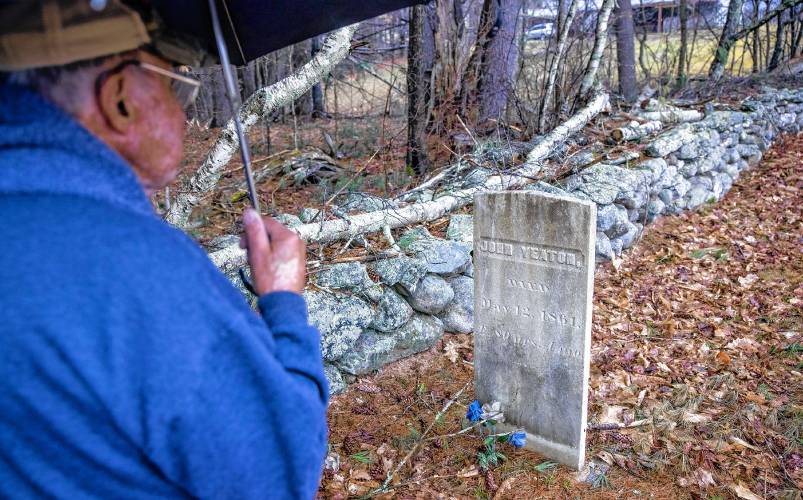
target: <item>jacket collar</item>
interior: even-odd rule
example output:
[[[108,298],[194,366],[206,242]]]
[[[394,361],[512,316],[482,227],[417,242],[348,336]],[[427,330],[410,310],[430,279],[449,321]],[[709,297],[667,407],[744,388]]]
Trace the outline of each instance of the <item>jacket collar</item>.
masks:
[[[0,196],[7,193],[52,194],[76,195],[104,201],[134,212],[156,216],[142,186],[127,162],[109,147],[90,133],[71,117],[31,90],[8,84],[0,84]]]

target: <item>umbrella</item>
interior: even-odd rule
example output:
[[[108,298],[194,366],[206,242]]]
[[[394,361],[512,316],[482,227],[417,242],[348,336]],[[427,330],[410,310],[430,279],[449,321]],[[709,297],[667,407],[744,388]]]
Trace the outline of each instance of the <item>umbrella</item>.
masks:
[[[272,51],[329,31],[386,13],[416,4],[423,4],[428,0],[217,0],[215,4],[220,15],[222,32],[229,50],[229,61],[236,65],[242,65]],[[212,21],[206,0],[151,0],[152,5],[170,30],[189,35],[197,39],[209,49],[216,49]]]

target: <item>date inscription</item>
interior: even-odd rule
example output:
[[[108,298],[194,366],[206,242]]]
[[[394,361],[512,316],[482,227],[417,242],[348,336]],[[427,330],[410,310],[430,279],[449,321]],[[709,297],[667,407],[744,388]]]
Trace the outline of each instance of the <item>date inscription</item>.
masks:
[[[482,297],[480,301],[481,309],[497,316],[508,316],[539,320],[544,323],[560,325],[578,329],[581,328],[576,317],[568,315],[562,312],[558,312],[532,308],[528,306],[516,305],[510,305],[497,302],[488,298]]]

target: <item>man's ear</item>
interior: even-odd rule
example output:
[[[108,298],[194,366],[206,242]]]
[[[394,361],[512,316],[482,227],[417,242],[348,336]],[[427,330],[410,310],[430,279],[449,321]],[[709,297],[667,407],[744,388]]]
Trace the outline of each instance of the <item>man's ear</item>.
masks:
[[[135,113],[132,99],[130,93],[130,86],[132,82],[129,74],[127,77],[125,70],[108,77],[101,87],[98,98],[98,105],[103,116],[109,127],[120,134],[125,134],[134,123],[135,117]]]

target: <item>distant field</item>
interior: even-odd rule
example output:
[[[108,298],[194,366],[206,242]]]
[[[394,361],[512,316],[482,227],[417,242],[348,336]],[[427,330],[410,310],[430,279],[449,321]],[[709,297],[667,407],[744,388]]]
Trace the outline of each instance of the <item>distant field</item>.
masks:
[[[643,65],[652,77],[676,73],[680,46],[680,32],[675,31],[668,33],[648,33],[643,51]],[[689,33],[689,50],[691,55],[689,72],[691,76],[705,75],[710,67],[718,41],[718,33],[700,29]],[[749,46],[743,41],[739,41],[731,50],[729,61],[733,61],[733,75],[740,76],[750,73],[753,68],[753,61],[749,51]],[[543,57],[547,48],[547,41],[528,41],[525,47],[525,57],[532,62],[529,73],[536,78],[543,72]],[[580,44],[575,41],[570,48],[567,57],[568,64],[576,64],[579,57],[583,67],[589,55],[593,39],[589,37]],[[615,37],[611,34],[605,55],[605,61],[600,68],[600,74],[603,79],[615,80],[616,76],[615,67],[609,63],[615,62]],[[639,78],[647,76],[639,60],[641,34],[637,33],[635,38],[636,68]],[[729,62],[727,70],[732,69]]]
[[[653,75],[662,73],[667,69],[671,69],[672,72],[676,71],[678,54],[680,49],[680,35],[678,31],[668,34],[653,33],[648,35],[645,47],[645,65]],[[707,30],[697,32],[696,41],[693,33],[689,33],[689,48],[691,56],[689,72],[691,76],[707,74],[709,68],[712,62],[718,41],[718,34],[713,34]],[[753,64],[749,49],[741,39],[731,50],[729,61],[735,61],[733,68],[733,75],[740,76],[752,72]],[[644,76],[641,66],[636,66],[640,77]],[[636,49],[638,58],[638,37],[637,35]]]

